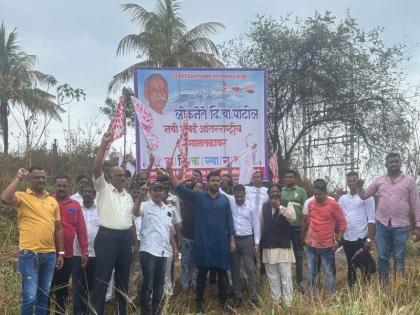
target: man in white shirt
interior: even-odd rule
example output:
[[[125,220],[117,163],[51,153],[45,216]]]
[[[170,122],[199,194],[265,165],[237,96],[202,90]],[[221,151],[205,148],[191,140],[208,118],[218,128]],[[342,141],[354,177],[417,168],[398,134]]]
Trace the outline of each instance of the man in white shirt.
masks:
[[[73,249],[74,257],[73,255],[74,262],[73,263],[72,278],[73,314],[75,315],[88,314],[90,309],[87,303],[90,290],[92,290],[93,286],[96,262],[94,246],[94,241],[98,232],[99,226],[99,221],[97,208],[95,202],[95,191],[92,183],[86,182],[79,190],[82,199],[83,197],[81,207],[87,230],[88,246],[88,252],[89,260],[86,266],[82,268],[81,259],[82,254],[77,237],[74,241]]]
[[[140,242],[141,216],[133,220],[134,225],[133,236],[133,245],[131,267],[130,266],[129,286],[128,291],[130,300],[138,306],[140,288],[141,278],[141,270],[139,252]],[[134,203],[138,198],[140,198],[142,202],[150,200],[148,192],[147,180],[134,180],[130,185],[129,191]]]
[[[168,176],[168,181],[161,181],[163,185],[164,189],[164,193],[163,202],[169,207],[172,214],[172,221],[173,225],[171,226],[172,234],[175,235],[175,242],[177,249],[180,249],[182,237],[181,236],[181,223],[182,221],[180,213],[180,205],[179,198],[175,195],[170,193],[170,182]],[[174,271],[175,267],[174,262],[176,257],[172,255],[166,258],[165,276],[165,280],[164,291],[166,295],[171,296],[173,295],[173,291]],[[172,253],[172,247],[170,251]]]
[[[102,171],[102,167],[107,147],[111,142],[113,136],[111,132],[106,132],[103,137],[94,162],[93,172],[94,174],[94,185],[96,192],[96,202],[98,209],[99,225],[100,225],[98,233],[94,243],[96,258],[95,278],[94,287],[91,296],[91,302],[96,313],[100,315],[104,314],[104,306],[107,289],[112,273],[112,271],[115,267],[115,283],[118,306],[118,311],[120,315],[126,315],[126,298],[128,291],[128,284],[131,261],[132,249],[132,240],[131,235],[133,202],[129,193],[124,189],[127,179],[123,168],[116,166],[111,168],[109,182],[105,181],[104,175]]]
[[[140,257],[143,276],[143,282],[140,300],[141,313],[146,315],[151,314],[160,314],[162,310],[162,302],[165,274],[166,258],[172,255],[178,255],[177,249],[171,228],[173,224],[173,213],[171,207],[163,202],[164,194],[164,189],[161,182],[156,181],[151,184],[150,193],[151,200],[144,202],[143,203],[139,197],[136,201],[133,208],[133,215],[142,217],[140,237]],[[149,303],[152,294],[152,309],[151,311]]]
[[[78,189],[76,193],[72,195],[71,196],[72,199],[78,201],[82,207],[83,203],[83,198],[81,192],[82,186],[88,183],[89,181],[89,180],[88,176],[81,174],[82,175],[78,175],[76,179],[77,189]]]
[[[246,192],[246,197],[258,210],[262,209],[262,205],[266,202],[269,201],[268,193],[268,189],[267,188],[262,186],[263,180],[263,176],[261,172],[260,171],[256,171],[252,176],[252,186],[245,186]]]
[[[233,289],[234,299],[234,308],[240,307],[241,301],[241,279],[240,275],[241,259],[243,259],[247,279],[250,301],[254,304],[258,303],[257,289],[256,268],[254,258],[259,252],[259,245],[261,233],[260,230],[259,210],[248,200],[246,200],[246,195],[245,186],[238,184],[233,189],[233,196],[225,193],[221,190],[219,191],[228,197],[232,211],[233,221],[235,233],[236,251],[231,254],[231,269]]]
[[[363,276],[363,280],[368,280],[371,274],[376,271],[375,263],[369,252],[371,245],[371,240],[373,239],[375,231],[375,204],[373,196],[365,200],[361,200],[358,194],[356,183],[360,177],[357,172],[349,172],[347,175],[347,184],[349,188],[349,193],[340,197],[339,203],[345,215],[347,223],[347,228],[343,235],[343,239],[342,243],[347,260],[348,266],[348,285],[353,286],[356,281],[356,268],[358,267],[362,270]]]

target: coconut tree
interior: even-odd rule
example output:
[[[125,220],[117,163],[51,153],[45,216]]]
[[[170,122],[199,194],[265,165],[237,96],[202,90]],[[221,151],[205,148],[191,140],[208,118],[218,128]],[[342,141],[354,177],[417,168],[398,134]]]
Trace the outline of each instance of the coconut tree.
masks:
[[[17,43],[18,34],[16,28],[7,35],[5,26],[3,22],[0,27],[0,124],[4,146],[4,153],[7,154],[9,149],[8,136],[9,131],[8,122],[8,116],[13,107],[17,104],[21,104],[45,113],[49,113],[56,117],[58,109],[56,105],[51,99],[51,95],[40,88],[40,86],[48,87],[53,86],[57,83],[56,79],[51,75],[34,70],[37,60],[36,56],[25,53]]]
[[[130,21],[139,26],[139,33],[126,35],[119,43],[117,50],[118,56],[127,54],[133,52],[137,53],[137,57],[140,61],[115,75],[113,79],[109,84],[109,92],[115,91],[120,85],[132,79],[134,68],[140,66],[196,67],[215,67],[222,66],[222,62],[218,60],[219,54],[216,44],[207,37],[216,33],[225,27],[220,23],[216,22],[208,22],[202,23],[188,30],[180,14],[181,8],[178,0],[157,0],[157,4],[154,11],[148,11],[141,6],[133,3],[122,4],[123,11],[130,13]]]

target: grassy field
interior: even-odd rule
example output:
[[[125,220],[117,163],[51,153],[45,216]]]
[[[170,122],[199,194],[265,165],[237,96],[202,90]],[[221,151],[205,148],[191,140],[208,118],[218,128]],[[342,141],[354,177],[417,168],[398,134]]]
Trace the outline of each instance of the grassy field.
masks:
[[[346,264],[341,254],[337,258],[337,282],[338,292],[332,295],[320,290],[319,294],[313,299],[296,292],[292,306],[288,308],[280,305],[272,305],[269,298],[269,291],[267,281],[264,277],[260,279],[260,308],[243,302],[239,309],[231,310],[231,314],[284,314],[307,315],[317,314],[358,315],[370,314],[391,315],[404,314],[411,315],[420,314],[420,244],[415,244],[410,241],[408,247],[407,272],[403,278],[391,279],[390,284],[386,290],[381,289],[378,285],[375,277],[369,285],[357,285],[350,291],[346,285]],[[17,243],[18,237],[16,224],[10,219],[0,217],[0,314],[18,314],[20,310],[20,275],[16,272]],[[195,296],[193,290],[181,292],[176,278],[177,283],[173,297],[165,303],[164,314],[193,314],[195,309]],[[206,314],[222,314],[217,302],[217,286],[208,284],[206,292]],[[116,314],[115,302],[107,303],[106,314]],[[139,309],[131,302],[130,309],[130,314],[139,314]]]

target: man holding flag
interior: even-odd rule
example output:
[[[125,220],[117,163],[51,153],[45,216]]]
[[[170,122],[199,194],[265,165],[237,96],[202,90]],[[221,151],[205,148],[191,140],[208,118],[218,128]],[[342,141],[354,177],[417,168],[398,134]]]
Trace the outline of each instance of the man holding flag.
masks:
[[[105,298],[112,271],[115,267],[115,283],[119,314],[126,314],[126,305],[125,296],[127,296],[129,275],[131,260],[131,243],[132,243],[130,230],[132,225],[132,214],[133,202],[131,196],[124,188],[126,185],[126,178],[124,168],[117,166],[112,167],[110,174],[109,182],[106,181],[102,170],[102,166],[106,153],[115,137],[114,128],[111,121],[109,131],[104,134],[94,162],[94,184],[97,195],[96,199],[98,210],[99,223],[100,227],[94,243],[94,247],[96,255],[96,266],[94,284],[91,299],[94,309],[97,314],[103,314],[104,310]]]

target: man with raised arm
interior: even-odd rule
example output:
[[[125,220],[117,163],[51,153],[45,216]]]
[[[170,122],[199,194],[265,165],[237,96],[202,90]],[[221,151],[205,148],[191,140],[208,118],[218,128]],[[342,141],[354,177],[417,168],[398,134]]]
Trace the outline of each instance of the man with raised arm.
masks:
[[[96,263],[94,287],[91,295],[91,299],[95,312],[100,315],[104,313],[105,298],[112,271],[115,267],[115,283],[119,314],[126,315],[126,298],[128,290],[128,284],[131,259],[131,247],[132,243],[131,234],[133,201],[129,193],[124,189],[127,179],[123,168],[117,166],[111,167],[109,182],[106,181],[102,170],[102,166],[107,146],[112,142],[112,133],[106,132],[102,138],[94,163],[94,185],[96,192],[96,201],[98,209],[99,223],[100,227],[96,237],[94,247],[96,255]]]
[[[220,184],[220,174],[217,172],[210,172],[207,177],[208,187],[207,191],[200,191],[187,188],[186,186],[175,177],[172,171],[172,166],[169,162],[168,169],[172,184],[176,189],[175,191],[183,198],[192,200],[195,204],[196,209],[195,226],[193,249],[193,255],[195,263],[198,268],[198,273],[196,291],[197,305],[196,303],[197,313],[202,313],[204,310],[204,296],[207,273],[212,269],[217,271],[218,279],[219,303],[222,308],[226,308],[227,272],[230,262],[230,257],[229,248],[233,253],[236,248],[232,212],[228,198],[219,192]]]
[[[376,272],[375,263],[369,252],[371,246],[371,242],[375,233],[375,202],[372,196],[366,200],[361,200],[358,194],[356,183],[360,177],[357,172],[352,171],[346,175],[349,192],[341,196],[338,201],[346,218],[347,224],[347,228],[343,236],[343,248],[346,255],[348,266],[348,285],[353,286],[356,281],[356,268],[360,268],[362,272],[362,280],[368,280],[371,274]]]
[[[377,178],[364,190],[364,180],[359,179],[356,184],[358,188],[360,199],[365,200],[374,195],[378,195],[378,202],[376,212],[376,234],[375,238],[378,255],[378,271],[380,279],[384,286],[388,280],[389,259],[392,253],[394,260],[394,270],[403,273],[405,268],[405,264],[406,242],[408,237],[410,222],[410,213],[414,213],[415,219],[415,224],[414,235],[417,242],[420,238],[420,206],[419,193],[414,179],[408,176],[401,171],[401,156],[397,153],[392,152],[387,154],[385,161],[385,165],[387,169],[387,174]]]
[[[1,195],[1,200],[5,203],[16,208],[18,212],[19,242],[19,248],[18,269],[22,276],[22,290],[21,315],[42,314],[48,314],[48,301],[51,283],[55,267],[59,269],[63,267],[64,247],[64,240],[60,217],[60,210],[57,202],[45,189],[47,181],[46,171],[41,167],[33,166],[27,171],[22,168],[18,170],[17,174]],[[24,191],[17,191],[19,184],[27,177],[31,186]]]

